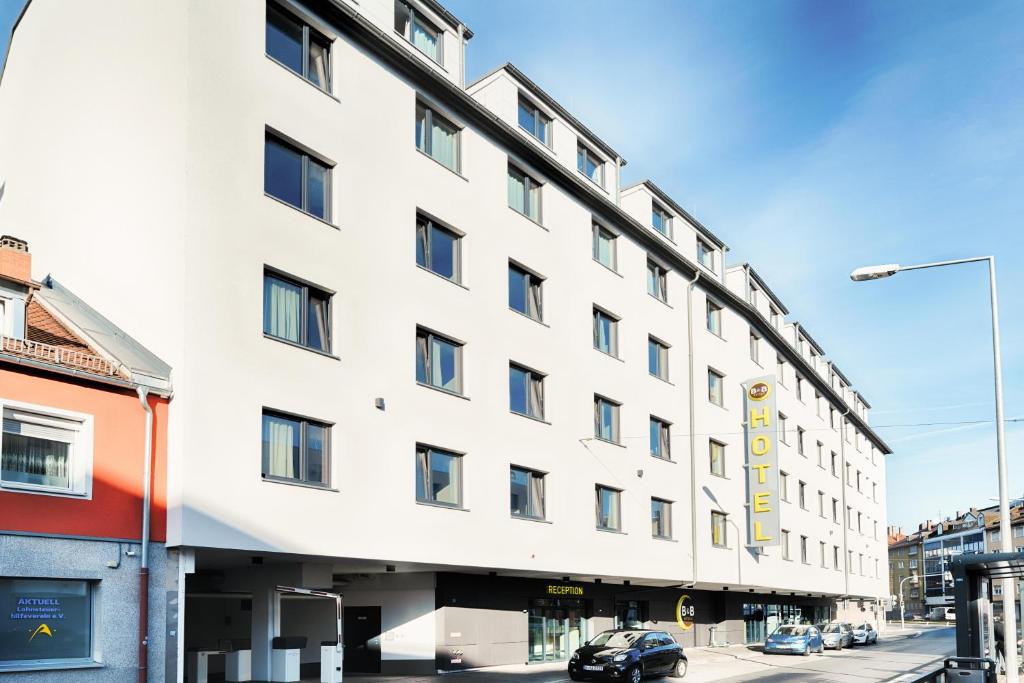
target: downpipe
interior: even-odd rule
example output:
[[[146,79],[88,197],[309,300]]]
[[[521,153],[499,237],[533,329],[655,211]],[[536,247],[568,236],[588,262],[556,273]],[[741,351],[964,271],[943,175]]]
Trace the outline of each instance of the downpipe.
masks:
[[[146,413],[144,449],[144,474],[141,541],[141,558],[139,574],[138,677],[138,683],[148,683],[148,617],[149,563],[150,516],[151,497],[153,409],[148,402],[148,388],[138,386],[137,393],[141,404]]]

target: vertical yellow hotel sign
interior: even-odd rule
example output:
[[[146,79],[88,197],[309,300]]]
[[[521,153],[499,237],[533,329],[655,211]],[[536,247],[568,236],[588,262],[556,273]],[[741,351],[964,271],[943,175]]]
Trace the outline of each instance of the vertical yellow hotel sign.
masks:
[[[742,385],[745,393],[745,413],[746,457],[748,488],[748,521],[750,546],[771,546],[780,544],[779,483],[777,418],[774,375],[749,380]]]

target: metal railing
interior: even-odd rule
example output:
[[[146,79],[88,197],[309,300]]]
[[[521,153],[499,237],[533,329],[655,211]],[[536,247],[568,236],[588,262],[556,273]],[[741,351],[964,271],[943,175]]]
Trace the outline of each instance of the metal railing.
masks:
[[[0,351],[37,361],[67,366],[109,376],[114,376],[118,374],[118,369],[115,364],[103,357],[90,353],[34,341],[9,337],[0,335]]]

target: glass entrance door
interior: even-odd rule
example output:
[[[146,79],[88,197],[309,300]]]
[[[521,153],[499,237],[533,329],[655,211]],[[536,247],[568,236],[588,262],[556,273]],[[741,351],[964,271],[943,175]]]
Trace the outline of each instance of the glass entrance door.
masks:
[[[585,608],[582,600],[565,600],[546,599],[532,601],[528,618],[529,638],[528,649],[530,662],[566,661],[575,650],[586,641],[586,625]]]

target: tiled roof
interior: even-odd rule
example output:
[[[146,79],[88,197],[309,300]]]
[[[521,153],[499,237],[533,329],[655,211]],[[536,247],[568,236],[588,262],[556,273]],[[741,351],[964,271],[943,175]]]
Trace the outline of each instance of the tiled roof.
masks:
[[[26,306],[26,331],[24,340],[0,335],[0,353],[7,355],[105,377],[125,378],[115,363],[97,353],[82,339],[71,331],[48,310],[33,297]]]

